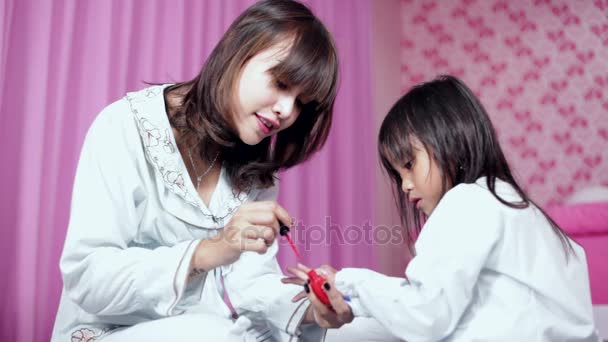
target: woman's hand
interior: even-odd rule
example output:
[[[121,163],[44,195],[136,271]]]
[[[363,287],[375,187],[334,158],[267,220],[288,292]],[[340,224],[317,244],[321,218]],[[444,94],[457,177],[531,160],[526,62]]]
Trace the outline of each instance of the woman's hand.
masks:
[[[288,212],[275,201],[261,201],[242,204],[226,225],[222,232],[213,238],[202,240],[197,247],[191,263],[191,275],[206,271],[222,265],[226,265],[235,262],[244,251],[251,251],[263,254],[273,243],[279,232],[279,220],[289,225],[292,221]]]
[[[327,306],[320,301],[309,286],[309,279],[307,273],[311,270],[306,266],[298,263],[297,268],[288,267],[288,271],[294,276],[282,279],[283,283],[304,285],[304,291],[296,295],[292,300],[296,302],[307,296],[311,303],[306,313],[304,319],[305,323],[315,322],[323,328],[338,328],[345,324],[351,323],[354,318],[351,308],[345,300],[342,294],[335,288],[334,283],[336,270],[332,267],[328,265],[323,265],[315,271],[327,280],[323,288],[329,299],[331,306]]]

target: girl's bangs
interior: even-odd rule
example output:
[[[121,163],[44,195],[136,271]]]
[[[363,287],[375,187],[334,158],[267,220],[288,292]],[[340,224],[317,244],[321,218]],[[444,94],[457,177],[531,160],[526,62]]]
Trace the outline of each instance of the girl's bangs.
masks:
[[[387,120],[383,124],[380,132],[379,151],[384,167],[388,169],[394,169],[392,165],[396,164],[399,165],[404,163],[411,159],[413,155],[413,148],[410,139],[412,133],[405,120],[392,116],[394,117],[387,117]]]

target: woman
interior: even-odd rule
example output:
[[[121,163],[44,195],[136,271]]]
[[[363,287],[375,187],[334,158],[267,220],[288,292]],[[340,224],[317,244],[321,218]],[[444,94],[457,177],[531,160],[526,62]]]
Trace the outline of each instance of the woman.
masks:
[[[126,96],[103,110],[91,126],[85,140],[75,179],[69,228],[60,264],[64,287],[53,334],[53,341],[96,340],[198,340],[259,339],[298,336],[309,302],[293,303],[289,301],[299,288],[280,284],[281,273],[276,258],[279,222],[290,223],[292,218],[276,201],[275,172],[300,164],[322,147],[329,131],[336,92],[338,61],[330,33],[308,8],[295,1],[266,0],[254,4],[237,18],[210,55],[200,74],[190,81],[171,85],[156,85]],[[312,322],[310,313],[306,322]]]

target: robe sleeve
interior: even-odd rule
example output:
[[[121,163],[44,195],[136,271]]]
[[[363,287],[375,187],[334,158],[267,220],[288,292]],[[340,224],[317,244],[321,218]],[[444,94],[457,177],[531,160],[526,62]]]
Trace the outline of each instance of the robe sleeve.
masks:
[[[374,317],[394,335],[406,340],[415,341],[433,341],[440,340],[451,334],[473,297],[473,291],[481,271],[491,255],[502,233],[501,214],[496,206],[487,204],[487,198],[475,191],[469,191],[473,185],[454,188],[445,195],[426,223],[416,243],[417,254],[410,262],[406,270],[406,278],[393,278],[365,269],[343,269],[336,274],[336,289],[351,297],[351,307],[356,316]]]
[[[324,330],[314,324],[301,325],[302,321],[310,303],[307,299],[292,304],[291,299],[303,289],[299,286],[290,284],[284,284],[280,281],[284,276],[277,261],[278,244],[276,240],[265,254],[250,252],[243,253],[240,260],[233,265],[233,269],[226,279],[233,303],[239,313],[252,313],[256,315],[260,315],[269,321],[279,330],[293,336],[300,336],[305,329],[307,335],[323,336]],[[276,200],[278,192],[278,187],[274,186],[259,193],[255,200],[261,201]]]
[[[65,290],[70,299],[88,313],[110,317],[138,312],[147,317],[156,318],[171,315],[184,292],[190,260],[198,241],[184,241],[169,247],[162,246],[152,249],[135,247],[131,244],[138,231],[141,217],[147,198],[141,179],[148,170],[145,165],[141,142],[136,130],[133,117],[127,114],[128,108],[120,101],[105,109],[96,119],[87,133],[78,164],[73,190],[69,225],[60,265]]]

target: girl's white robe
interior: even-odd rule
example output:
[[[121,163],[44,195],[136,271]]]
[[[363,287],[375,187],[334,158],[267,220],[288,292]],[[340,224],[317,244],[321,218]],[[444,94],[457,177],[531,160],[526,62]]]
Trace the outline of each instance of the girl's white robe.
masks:
[[[364,269],[343,269],[336,274],[336,288],[351,297],[351,306],[356,316],[375,318],[397,337],[410,341],[599,341],[594,327],[585,250],[571,240],[575,254],[566,256],[561,242],[540,210],[534,206],[523,209],[510,208],[498,201],[486,187],[486,178],[480,178],[476,183],[458,185],[446,193],[425,224],[415,244],[416,256],[410,261],[405,273],[407,279],[390,277]],[[519,201],[519,196],[508,183],[496,180],[496,192],[507,201]]]

